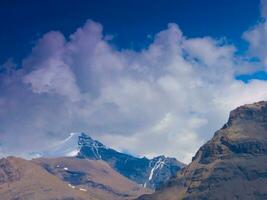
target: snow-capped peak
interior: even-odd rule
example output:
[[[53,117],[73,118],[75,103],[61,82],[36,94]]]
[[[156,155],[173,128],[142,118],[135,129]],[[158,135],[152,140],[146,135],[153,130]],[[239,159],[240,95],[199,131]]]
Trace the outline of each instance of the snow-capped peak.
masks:
[[[70,156],[77,156],[79,152],[80,148],[78,144],[79,136],[82,134],[78,132],[74,133],[70,133],[70,135],[65,139],[59,142],[53,146],[53,147],[46,151],[41,154],[45,157],[51,157]]]
[[[55,157],[68,156],[73,157],[78,156],[82,147],[90,148],[92,152],[94,155],[95,159],[101,159],[101,156],[98,150],[101,148],[103,148],[107,149],[107,147],[98,141],[93,139],[88,135],[82,132],[71,132],[68,137],[61,141],[60,141],[53,146],[48,150],[42,153],[40,153],[41,156],[46,157]]]

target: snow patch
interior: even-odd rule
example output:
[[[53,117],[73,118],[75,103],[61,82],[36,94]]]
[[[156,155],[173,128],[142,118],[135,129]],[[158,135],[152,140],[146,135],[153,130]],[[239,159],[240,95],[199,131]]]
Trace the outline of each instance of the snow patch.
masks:
[[[81,191],[87,192],[86,191],[88,190],[81,188],[78,189]]]
[[[75,189],[75,186],[74,186],[70,184],[67,185],[73,189]]]
[[[78,149],[76,149],[66,154],[66,156],[73,157],[77,156],[80,150]]]

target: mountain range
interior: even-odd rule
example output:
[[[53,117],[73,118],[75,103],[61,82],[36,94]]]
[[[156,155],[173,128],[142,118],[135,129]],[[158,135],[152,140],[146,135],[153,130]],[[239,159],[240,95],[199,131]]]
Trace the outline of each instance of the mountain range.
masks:
[[[149,188],[154,189],[159,187],[172,177],[176,175],[179,170],[185,165],[174,158],[167,157],[163,156],[159,156],[152,159],[149,159],[145,157],[141,158],[135,157],[134,156],[119,152],[113,149],[107,147],[101,143],[95,140],[83,133],[79,136],[79,151],[77,157],[83,159],[85,158],[95,160],[102,160],[106,161],[109,165],[121,174],[137,183]]]
[[[197,151],[190,164],[185,166],[174,158],[159,156],[152,159],[135,157],[115,150],[106,146],[84,133],[74,133],[48,151],[41,153],[42,157],[31,160],[25,160],[20,158],[10,157],[0,159],[0,199],[9,200],[29,200],[33,199],[44,200],[126,200],[134,199],[141,200],[239,200],[263,200],[267,198],[267,102],[258,102],[241,106],[232,111],[227,122],[220,130],[216,131],[212,139],[207,142]]]
[[[108,147],[100,142],[91,138],[88,134],[82,133],[71,133],[69,137],[60,142],[52,148],[45,152],[39,153],[43,157],[48,157],[53,158],[61,156],[66,156],[75,157],[80,159],[101,160],[106,162],[116,171],[133,181],[141,185],[146,188],[155,189],[166,183],[171,177],[176,176],[177,172],[182,169],[185,165],[177,160],[178,159],[162,156],[158,156],[154,158],[150,159],[144,157],[140,158],[124,153],[120,152]]]
[[[176,173],[185,165],[175,159],[163,156],[159,156],[151,159],[145,157],[140,158],[117,151],[104,145],[98,141],[93,139],[88,135],[84,133],[71,133],[70,136],[56,144],[47,151],[33,153],[39,157],[29,161],[19,158],[14,157],[2,158],[0,161],[0,194],[5,199],[60,199],[69,200],[73,199],[112,200],[124,200],[133,199],[143,194],[152,193],[154,189],[159,187],[167,182],[171,177],[176,176]]]

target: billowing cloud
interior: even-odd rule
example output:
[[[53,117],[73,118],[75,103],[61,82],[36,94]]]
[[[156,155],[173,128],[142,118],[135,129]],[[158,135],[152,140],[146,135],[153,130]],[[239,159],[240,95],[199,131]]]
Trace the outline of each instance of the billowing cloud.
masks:
[[[105,39],[101,24],[88,20],[85,25],[67,38],[59,32],[49,32],[42,37],[33,49],[30,55],[22,61],[23,65],[20,69],[8,73],[4,72],[0,74],[0,138],[2,142],[2,151],[12,154],[16,154],[42,150],[48,148],[55,142],[65,137],[71,132],[84,131],[89,133],[94,137],[113,147],[140,155],[152,156],[162,154],[176,157],[182,161],[188,162],[199,146],[213,135],[214,131],[222,126],[226,121],[230,110],[242,104],[263,100],[267,100],[267,82],[256,80],[245,83],[235,79],[239,72],[249,64],[241,58],[235,55],[236,48],[223,40],[219,41],[209,37],[199,38],[187,38],[176,24],[170,23],[166,29],[156,34],[152,43],[146,48],[139,51],[135,51],[130,49],[118,50]],[[250,32],[245,35],[252,45],[256,44],[257,37]]]

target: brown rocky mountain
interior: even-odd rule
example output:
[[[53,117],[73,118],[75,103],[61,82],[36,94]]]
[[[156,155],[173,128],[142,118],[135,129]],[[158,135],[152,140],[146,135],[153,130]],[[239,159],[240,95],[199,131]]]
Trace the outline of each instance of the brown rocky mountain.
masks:
[[[74,158],[36,159],[32,161],[28,161],[20,158],[9,157],[0,159],[0,199],[7,200],[126,200],[135,198],[140,195],[151,191],[145,189],[114,171],[108,164],[102,161],[90,160],[82,160]]]
[[[92,200],[98,200],[85,194],[81,191],[75,190],[70,187],[65,183],[59,179],[55,176],[47,172],[41,167],[29,161],[23,159],[12,157],[2,158],[0,161],[0,199],[3,200],[83,200],[87,199]]]
[[[221,200],[225,199],[238,200],[260,200],[267,199],[267,109],[267,102],[258,102],[258,103],[242,106],[232,111],[228,121],[220,130],[215,133],[214,137],[199,149],[191,163],[181,171],[178,175],[162,188],[153,194],[140,196],[139,200],[177,200],[181,199],[190,200]]]
[[[63,181],[69,184],[77,190],[80,190],[91,195],[98,199],[103,200],[120,200],[133,199],[143,194],[152,192],[150,189],[146,189],[125,177],[120,174],[110,167],[106,162],[101,160],[97,160],[81,159],[73,157],[62,157],[58,158],[44,158],[34,159],[33,162],[41,166],[48,172],[54,175]]]

